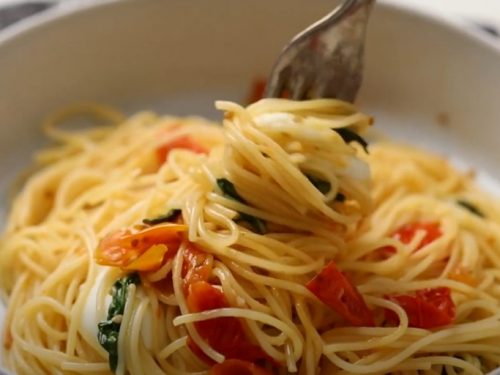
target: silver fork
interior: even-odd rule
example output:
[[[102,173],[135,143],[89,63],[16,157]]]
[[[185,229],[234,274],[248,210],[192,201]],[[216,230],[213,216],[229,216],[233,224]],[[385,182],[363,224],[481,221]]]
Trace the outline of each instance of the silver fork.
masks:
[[[293,38],[285,47],[274,66],[268,80],[265,97],[280,97],[285,96],[297,100],[316,98],[335,98],[353,102],[361,84],[362,76],[364,43],[367,24],[372,5],[375,0],[344,0],[343,4]]]

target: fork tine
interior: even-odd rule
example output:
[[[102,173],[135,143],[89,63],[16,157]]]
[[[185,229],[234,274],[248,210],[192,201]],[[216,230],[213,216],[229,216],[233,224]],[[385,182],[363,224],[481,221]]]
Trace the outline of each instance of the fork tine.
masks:
[[[264,97],[275,97],[277,98],[282,97],[282,93],[286,91],[288,87],[287,88],[290,75],[290,66],[286,66],[277,74],[272,74],[267,83],[265,88]]]
[[[305,98],[307,91],[306,82],[307,84],[307,79],[302,75],[297,75],[292,78],[292,82],[290,82],[290,88],[289,97],[294,100],[302,100]]]
[[[271,72],[268,85],[265,92],[265,97],[280,97],[288,90],[288,97],[297,100],[303,100],[308,98],[331,97],[349,101],[354,101],[361,82],[363,51],[366,27],[371,7],[375,0],[344,0],[342,5],[295,37],[285,48],[280,55]]]

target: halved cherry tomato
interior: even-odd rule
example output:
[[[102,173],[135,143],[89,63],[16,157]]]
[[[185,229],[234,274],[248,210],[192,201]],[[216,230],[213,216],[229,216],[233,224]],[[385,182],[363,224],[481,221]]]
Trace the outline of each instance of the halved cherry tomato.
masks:
[[[385,296],[385,298],[398,304],[404,309],[408,316],[410,327],[422,328],[429,329],[443,326],[451,324],[455,317],[455,305],[451,297],[451,292],[449,288],[445,287],[426,289],[416,291],[414,295],[391,295]],[[391,310],[386,309],[385,314],[386,320],[391,323],[398,324],[399,320],[397,315]]]
[[[413,222],[405,225],[396,230],[391,236],[404,244],[409,244],[412,240],[418,231],[424,231],[425,235],[415,249],[415,252],[419,250],[441,236],[442,234],[439,223],[435,222]],[[386,246],[378,250],[386,257],[393,255],[396,251],[395,247],[390,246]]]
[[[442,235],[439,223],[433,222],[418,222],[414,223],[411,223],[403,226],[393,233],[393,237],[397,239],[403,243],[403,244],[407,244],[411,242],[418,230],[419,231],[424,231],[425,233],[417,248],[417,250],[423,247],[432,242],[436,239]]]
[[[373,314],[366,304],[363,298],[357,289],[337,267],[333,261],[325,266],[313,279],[306,284],[307,288],[321,301],[341,315],[345,319],[355,326],[375,326]]]
[[[173,257],[177,251],[181,240],[181,234],[187,230],[186,225],[169,223],[148,228],[135,233],[130,230],[119,230],[110,234],[102,239],[96,251],[95,257],[97,264],[126,268],[136,261],[139,266],[137,270],[146,271],[145,266],[148,265],[148,270],[152,270],[161,266],[162,262],[165,257]],[[155,248],[149,253],[147,252],[152,246],[161,244],[166,245],[167,251],[163,248]],[[148,255],[139,262],[139,258],[147,253]]]
[[[266,79],[262,78],[258,78],[253,80],[252,85],[251,83],[250,91],[247,97],[247,103],[250,104],[254,103],[264,98],[265,91],[267,83]],[[288,90],[284,89],[281,94],[279,98],[289,98],[290,94]]]
[[[208,154],[208,150],[204,147],[187,135],[183,135],[172,140],[168,142],[157,148],[156,153],[158,161],[161,165],[165,162],[170,152],[175,149],[187,149],[192,151],[196,153],[204,154]]]
[[[184,291],[187,295],[189,285],[199,281],[208,281],[213,267],[213,256],[197,248],[193,244],[189,244],[183,254],[183,259],[182,276],[184,283]]]
[[[187,300],[186,300],[189,311],[194,313],[199,312],[221,308],[228,307],[228,304],[224,295],[221,289],[205,281],[197,281],[189,285],[188,290]]]
[[[232,317],[224,317],[197,322],[196,321],[195,326],[200,336],[215,350],[225,356],[226,359],[238,359],[251,362],[269,358],[259,346],[255,345],[248,341],[240,321],[236,318]],[[204,281],[196,281],[189,285],[187,299],[188,308],[190,312],[199,312],[221,308],[229,307],[223,292],[219,288]],[[209,364],[213,364],[213,361],[205,355],[192,339],[189,336],[188,345],[193,352],[200,358]]]
[[[257,78],[252,82],[249,95],[248,94],[247,103],[251,104],[258,101],[263,98],[265,89],[266,87],[266,79],[262,78]]]
[[[187,305],[190,312],[199,312],[228,307],[229,305],[222,290],[208,282],[213,265],[213,256],[189,243],[183,254],[183,266],[181,274],[183,278]],[[213,349],[222,354],[228,359],[238,359],[251,362],[269,358],[260,347],[249,342],[244,331],[240,321],[236,318],[230,317],[224,317],[195,323],[195,327],[200,335]],[[214,363],[196,344],[189,336],[188,345],[195,354],[209,365]]]
[[[164,258],[167,253],[169,249],[167,245],[163,244],[157,244],[152,246],[137,258],[122,268],[126,270],[137,271],[150,271],[155,270],[159,268],[163,262]]]
[[[260,367],[253,363],[236,359],[230,359],[226,360],[222,363],[214,365],[209,371],[208,375],[273,375],[268,371]]]

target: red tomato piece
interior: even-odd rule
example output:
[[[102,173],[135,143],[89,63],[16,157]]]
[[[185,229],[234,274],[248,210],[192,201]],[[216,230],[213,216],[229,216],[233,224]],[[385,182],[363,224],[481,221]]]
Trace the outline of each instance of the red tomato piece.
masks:
[[[439,223],[433,222],[417,222],[405,225],[398,229],[392,236],[400,241],[404,244],[407,244],[411,242],[418,230],[419,231],[423,231],[426,233],[417,247],[417,250],[422,248],[441,236],[442,234]]]
[[[199,281],[190,284],[188,289],[187,304],[189,311],[193,313],[227,307],[229,306],[222,290],[211,284],[205,281]]]
[[[126,270],[135,271],[154,271],[160,268],[163,263],[165,256],[169,251],[168,245],[163,244],[159,244],[157,245],[153,245],[147,250],[142,254],[134,260],[122,268]],[[175,250],[176,252],[177,247],[176,245]],[[170,253],[173,254],[172,250]]]
[[[157,148],[156,152],[157,158],[159,163],[162,164],[166,161],[170,152],[175,149],[187,149],[192,151],[196,153],[204,154],[208,154],[208,150],[203,146],[197,142],[187,135],[183,135],[172,140],[168,142]]]
[[[253,80],[250,90],[250,92],[247,99],[248,104],[251,104],[263,98],[265,89],[266,87],[266,79],[260,78]]]
[[[143,254],[154,245],[163,244],[167,245],[168,249],[164,257],[172,257],[176,253],[182,238],[182,233],[186,231],[187,227],[181,224],[170,224],[159,225],[148,228],[135,233],[130,230],[121,230],[114,232],[103,238],[99,244],[95,254],[95,259],[98,264],[125,268]],[[155,264],[151,266],[152,269],[161,265],[161,261],[160,264]]]
[[[268,371],[260,367],[253,363],[236,359],[230,359],[226,360],[222,363],[214,365],[209,371],[208,375],[273,375]]]
[[[252,83],[250,89],[250,91],[247,98],[247,103],[250,104],[254,103],[264,98],[265,91],[267,83],[266,79],[262,78],[256,78]],[[288,90],[284,90],[281,94],[280,98],[289,98],[290,94]]]
[[[449,288],[445,287],[426,289],[416,291],[414,295],[391,295],[385,296],[385,298],[398,304],[404,309],[408,316],[410,327],[429,329],[448,325],[452,323],[455,317],[455,305],[451,297],[451,292]],[[391,310],[385,309],[385,316],[388,322],[398,324],[399,320],[398,316]]]
[[[409,244],[413,239],[417,231],[424,231],[425,234],[420,243],[416,247],[415,251],[419,250],[441,236],[442,234],[439,223],[433,222],[413,222],[405,225],[396,230],[391,236],[404,244]],[[395,248],[391,246],[385,246],[379,250],[383,256],[388,257],[392,255],[396,252]]]
[[[269,358],[261,348],[249,342],[239,320],[233,317],[225,317],[196,322],[195,327],[202,338],[215,350],[225,356],[226,359],[237,359],[252,362]],[[188,291],[187,302],[188,308],[190,312],[199,312],[221,308],[229,307],[223,292],[218,288],[205,281],[198,281],[189,285]],[[209,364],[213,364],[212,360],[206,356],[191,338],[188,338],[188,345],[193,352],[200,358]]]
[[[213,267],[213,256],[197,248],[190,243],[183,253],[183,259],[182,276],[184,283],[184,291],[187,295],[189,285],[199,281],[208,281]]]
[[[318,299],[341,315],[345,319],[355,326],[375,326],[373,314],[366,304],[363,298],[357,289],[348,279],[345,274],[336,268],[336,264],[332,261],[325,266],[319,274],[305,285]]]

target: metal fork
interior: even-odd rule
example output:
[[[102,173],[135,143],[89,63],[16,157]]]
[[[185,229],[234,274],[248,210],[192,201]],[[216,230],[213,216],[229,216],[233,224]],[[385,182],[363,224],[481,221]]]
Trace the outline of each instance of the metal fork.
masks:
[[[297,100],[316,98],[335,98],[353,102],[361,84],[362,76],[364,43],[367,23],[374,0],[344,0],[340,6],[293,38],[285,47],[274,66],[268,81],[265,97],[287,97]]]

